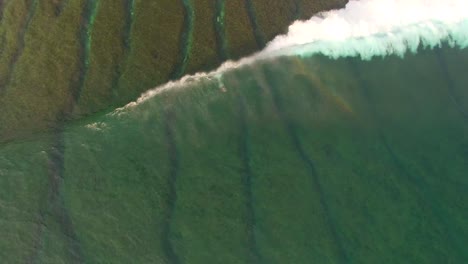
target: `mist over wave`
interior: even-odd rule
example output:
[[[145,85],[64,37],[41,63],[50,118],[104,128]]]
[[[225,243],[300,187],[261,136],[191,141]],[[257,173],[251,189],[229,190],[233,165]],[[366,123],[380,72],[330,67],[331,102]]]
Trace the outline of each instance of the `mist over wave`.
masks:
[[[224,72],[261,60],[270,59],[281,56],[311,56],[315,54],[321,54],[333,58],[358,56],[365,60],[378,56],[394,55],[402,56],[407,52],[416,52],[419,47],[432,48],[439,46],[444,42],[463,48],[468,47],[468,1],[464,0],[350,0],[345,8],[321,13],[305,21],[296,21],[290,26],[287,34],[278,36],[268,44],[265,49],[253,55],[237,61],[228,61],[212,72],[185,76],[180,80],[172,81],[148,91],[135,101],[124,107],[125,108],[136,105],[161,92],[183,86],[188,83],[202,79],[216,80],[222,88],[222,76]]]

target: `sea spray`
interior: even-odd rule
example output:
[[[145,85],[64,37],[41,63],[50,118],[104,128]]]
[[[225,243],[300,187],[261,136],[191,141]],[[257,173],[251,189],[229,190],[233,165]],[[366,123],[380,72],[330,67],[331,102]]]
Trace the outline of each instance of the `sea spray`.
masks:
[[[169,82],[148,91],[141,95],[136,101],[116,110],[113,114],[119,114],[126,108],[134,106],[154,96],[170,89],[181,88],[187,84],[201,79],[205,79],[217,81],[222,89],[221,79],[224,72],[253,63],[260,60],[266,60],[281,56],[312,56],[317,53],[333,58],[357,56],[367,60],[377,56],[397,55],[402,56],[407,52],[416,52],[420,47],[429,48],[440,46],[444,41],[450,45],[464,48],[468,46],[468,2],[463,0],[351,0],[344,9],[330,11],[321,13],[306,21],[296,21],[290,26],[287,34],[278,36],[267,45],[262,51],[237,61],[228,61],[222,64],[218,69],[207,73],[203,72],[185,76],[178,80]]]

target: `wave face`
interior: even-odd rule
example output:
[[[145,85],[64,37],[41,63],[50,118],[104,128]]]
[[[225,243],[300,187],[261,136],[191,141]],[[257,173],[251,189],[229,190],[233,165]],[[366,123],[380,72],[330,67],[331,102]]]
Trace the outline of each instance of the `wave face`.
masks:
[[[391,56],[364,61],[357,57],[333,59],[323,56],[273,58],[267,61],[259,61],[224,73],[218,78],[198,78],[169,90],[115,115],[107,115],[67,129],[64,134],[64,197],[85,256],[92,262],[103,259],[118,263],[120,259],[130,256],[138,261],[177,263],[174,259],[184,259],[194,263],[245,263],[380,263],[383,258],[400,263],[467,263],[466,245],[468,241],[468,177],[468,120],[465,114],[468,110],[467,75],[468,49],[457,49],[444,46],[440,49],[420,51],[402,58]],[[134,253],[136,245],[143,254]]]

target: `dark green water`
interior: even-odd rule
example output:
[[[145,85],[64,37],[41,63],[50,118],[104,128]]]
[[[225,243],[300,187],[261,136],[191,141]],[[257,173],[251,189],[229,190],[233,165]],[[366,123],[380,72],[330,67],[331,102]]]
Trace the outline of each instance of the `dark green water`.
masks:
[[[361,263],[468,263],[468,114],[468,74],[468,50],[444,49],[424,50],[404,58],[391,57],[362,61],[358,59],[329,59],[319,56],[303,59],[291,57],[260,62],[224,73],[221,86],[216,80],[202,79],[159,94],[136,106],[70,123],[54,132],[4,144],[0,148],[0,258],[3,263]]]

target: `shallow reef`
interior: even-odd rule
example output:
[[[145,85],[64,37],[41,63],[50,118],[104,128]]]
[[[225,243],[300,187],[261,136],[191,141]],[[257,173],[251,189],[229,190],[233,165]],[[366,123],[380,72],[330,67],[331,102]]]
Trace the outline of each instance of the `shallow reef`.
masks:
[[[0,142],[54,128],[63,121],[114,108],[129,102],[146,90],[184,75],[214,68],[227,59],[237,59],[260,49],[275,36],[286,31],[289,24],[296,19],[306,18],[319,11],[343,7],[347,0],[321,1],[290,0],[286,1],[256,0],[235,1],[217,0],[166,0],[154,1],[132,0],[60,0],[52,1],[30,0],[6,0],[0,2],[0,135]]]

